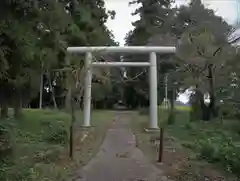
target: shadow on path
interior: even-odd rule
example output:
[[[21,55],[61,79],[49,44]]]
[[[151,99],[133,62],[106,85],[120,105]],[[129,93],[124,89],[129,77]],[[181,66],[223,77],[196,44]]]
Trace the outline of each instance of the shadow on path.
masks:
[[[163,176],[161,170],[157,169],[145,158],[143,154],[136,146],[136,142],[135,137],[131,131],[130,128],[129,112],[117,112],[116,120],[108,131],[105,139],[102,145],[98,154],[84,167],[79,171],[78,176],[71,181],[168,181],[167,177]]]

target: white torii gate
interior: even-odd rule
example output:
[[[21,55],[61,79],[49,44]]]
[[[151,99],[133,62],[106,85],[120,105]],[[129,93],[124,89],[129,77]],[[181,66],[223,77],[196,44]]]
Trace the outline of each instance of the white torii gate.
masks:
[[[164,47],[158,46],[127,46],[123,47],[113,46],[107,46],[105,47],[68,47],[67,50],[70,53],[86,53],[85,65],[87,70],[86,73],[84,91],[84,127],[89,127],[91,118],[91,98],[92,76],[92,66],[97,67],[125,67],[129,66],[134,67],[148,66],[150,70],[149,83],[150,81],[150,122],[149,129],[158,129],[158,116],[157,93],[157,53],[164,54],[175,53],[176,49],[175,47],[165,46]],[[149,62],[92,62],[92,53],[102,53],[132,53],[137,54],[135,53],[142,54],[147,53],[150,55]]]

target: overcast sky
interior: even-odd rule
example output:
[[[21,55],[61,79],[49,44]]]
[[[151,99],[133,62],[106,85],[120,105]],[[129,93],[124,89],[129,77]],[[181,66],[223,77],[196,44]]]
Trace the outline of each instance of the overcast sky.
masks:
[[[124,45],[124,38],[129,31],[133,28],[131,24],[131,23],[140,18],[137,16],[132,16],[131,14],[137,7],[138,6],[134,5],[129,6],[128,4],[130,0],[105,0],[107,9],[116,11],[116,16],[114,20],[110,20],[107,22],[107,26],[112,30],[116,40],[120,42],[120,45]],[[213,9],[216,13],[216,14],[221,16],[227,21],[231,24],[235,22],[237,18],[237,13],[240,13],[239,8],[239,4],[238,6],[237,0],[203,0],[204,4],[208,7]],[[176,0],[176,5],[184,4],[185,2],[185,4],[190,1],[188,0]]]

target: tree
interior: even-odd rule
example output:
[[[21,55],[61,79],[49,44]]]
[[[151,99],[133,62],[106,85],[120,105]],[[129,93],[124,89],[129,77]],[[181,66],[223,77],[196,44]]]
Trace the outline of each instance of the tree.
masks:
[[[27,86],[31,76],[29,75],[32,74],[30,67],[30,62],[34,59],[34,54],[29,49],[36,44],[37,38],[32,28],[33,24],[30,20],[29,16],[34,16],[34,12],[28,9],[24,12],[25,8],[26,8],[31,4],[27,3],[1,1],[1,9],[5,9],[1,12],[5,14],[6,19],[0,21],[1,27],[1,48],[6,49],[5,50],[2,56],[6,59],[7,63],[5,68],[5,72],[6,76],[1,78],[1,82],[5,85],[2,89],[1,94],[5,97],[4,93],[8,91],[10,96],[13,98],[12,103],[13,101],[15,116],[20,116],[20,105],[22,101],[22,91],[25,85]],[[8,100],[4,100],[5,107],[7,111],[7,105],[11,102]],[[12,8],[17,8],[16,12],[12,11]],[[5,111],[4,117],[7,116],[7,112]],[[17,22],[17,16],[20,19]],[[3,89],[8,87],[8,90]],[[29,15],[28,17],[24,14]]]
[[[170,38],[172,36],[171,32],[172,22],[174,15],[175,9],[171,7],[172,0],[151,0],[149,1],[140,0],[136,1],[132,1],[131,4],[137,3],[142,6],[134,12],[133,15],[139,14],[141,19],[133,23],[134,29],[127,34],[126,39],[126,45],[153,45],[158,43],[153,41],[154,38],[158,37],[158,39],[161,37],[165,37],[165,34],[169,33]],[[141,72],[147,72],[138,77],[139,82],[132,88],[139,92],[139,91],[146,95],[148,92],[148,75],[147,71],[140,68],[129,68],[127,71],[128,75],[132,77]],[[167,72],[167,66],[165,66],[165,62],[161,62],[161,67],[158,60],[158,65],[159,83],[162,82],[161,75]],[[148,55],[142,56],[138,56],[132,55],[134,56],[126,56],[125,59],[129,61],[129,59],[132,61],[145,61],[149,59]],[[137,100],[143,98],[142,94],[135,94]],[[159,56],[157,57],[163,59],[167,59],[170,57]],[[163,90],[160,86],[159,91],[160,95]],[[160,100],[164,98],[160,96]],[[148,99],[145,100],[148,101]]]
[[[9,1],[5,0],[1,2],[1,16],[5,18],[0,20],[1,31],[0,36],[1,41],[0,46],[1,57],[0,62],[0,76],[1,86],[0,90],[1,114],[2,118],[7,116],[8,106],[14,105],[16,118],[21,115],[21,109],[23,105],[27,105],[32,99],[36,98],[38,93],[42,91],[45,84],[51,87],[51,93],[53,102],[62,102],[56,100],[55,93],[62,99],[64,96],[64,75],[63,71],[54,71],[64,69],[66,56],[66,47],[77,45],[107,45],[116,44],[111,33],[104,24],[109,16],[114,16],[114,12],[107,11],[104,6],[104,1],[100,0],[89,2],[77,0],[70,1],[64,0],[56,1],[52,0],[48,1],[30,1],[26,2],[20,1]],[[76,58],[74,64],[78,65]],[[39,91],[39,84],[41,88]],[[43,81],[41,82],[41,76]],[[12,100],[9,99],[11,96]]]
[[[196,92],[195,96],[202,96],[194,100],[201,100],[201,108],[203,111],[202,119],[208,120],[212,117],[216,117],[217,115],[215,88],[216,88],[215,81],[217,73],[222,70],[224,64],[231,55],[232,52],[228,42],[229,32],[232,32],[232,27],[227,24],[223,19],[215,15],[212,10],[205,8],[201,1],[197,0],[193,0],[188,7],[180,7],[179,13],[176,20],[180,22],[186,26],[178,28],[176,25],[176,30],[179,34],[182,33],[181,29],[184,31],[179,42],[179,52],[178,56],[179,60],[183,61],[183,66],[185,66],[191,74],[184,74],[187,78],[187,82],[192,85],[196,85]],[[203,100],[203,96],[207,92],[208,92],[210,96],[210,103],[207,107]],[[207,85],[204,81],[208,81]]]

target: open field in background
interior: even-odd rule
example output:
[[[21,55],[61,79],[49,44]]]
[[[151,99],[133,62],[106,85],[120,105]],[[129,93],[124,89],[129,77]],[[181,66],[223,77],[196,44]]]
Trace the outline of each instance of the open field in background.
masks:
[[[191,110],[191,106],[177,105],[179,106],[175,106],[175,109],[179,111],[190,111]],[[166,110],[166,108],[163,107],[164,106],[159,106],[160,111],[162,109]],[[169,109],[168,107],[167,110],[168,109]]]
[[[163,121],[167,119],[164,117],[168,116],[168,113],[170,108],[166,108],[163,106],[158,106],[159,110],[158,109],[159,113],[160,120],[158,121]],[[191,106],[187,106],[181,105],[183,106],[177,105],[179,106],[175,106],[175,110],[178,111],[183,111],[187,112],[191,111]],[[147,115],[149,112],[149,108],[140,108],[139,111],[139,113],[143,115]]]
[[[210,122],[202,122],[204,121],[192,122],[189,121],[189,114],[190,108],[188,107],[177,106],[175,124],[171,125],[166,124],[168,116],[168,110],[160,108],[159,115],[159,125],[164,125],[165,135],[164,142],[165,140],[164,161],[169,166],[168,170],[176,180],[195,180],[200,179],[204,176],[211,178],[221,177],[225,176],[225,180],[232,180],[226,176],[234,174],[236,175],[240,174],[240,122],[233,120],[214,120]],[[146,133],[143,129],[148,127],[149,117],[145,114],[147,111],[140,110],[140,114],[137,113],[133,115],[132,127],[137,137],[137,144],[152,161],[156,162],[158,154],[157,152],[159,141],[155,140],[159,137],[159,132],[151,133]],[[221,174],[218,172],[211,170],[220,170]],[[207,166],[205,162],[212,163]]]
[[[76,142],[74,161],[71,161],[68,157],[68,147],[70,119],[70,115],[64,112],[49,110],[25,109],[23,118],[20,120],[15,120],[12,118],[5,120],[1,120],[0,125],[1,132],[12,141],[9,143],[5,143],[1,141],[1,146],[6,145],[5,153],[1,151],[1,157],[0,180],[19,181],[58,181],[70,175],[74,168],[80,167],[89,161],[89,160],[98,150],[104,137],[109,125],[114,118],[115,113],[110,111],[93,111],[92,116],[92,123],[93,127],[85,130],[77,126],[75,137],[75,144]],[[82,113],[77,113],[78,124],[81,125],[82,121]],[[89,131],[88,135],[83,142],[82,135],[87,133]],[[1,140],[3,140],[2,135],[1,133]]]

